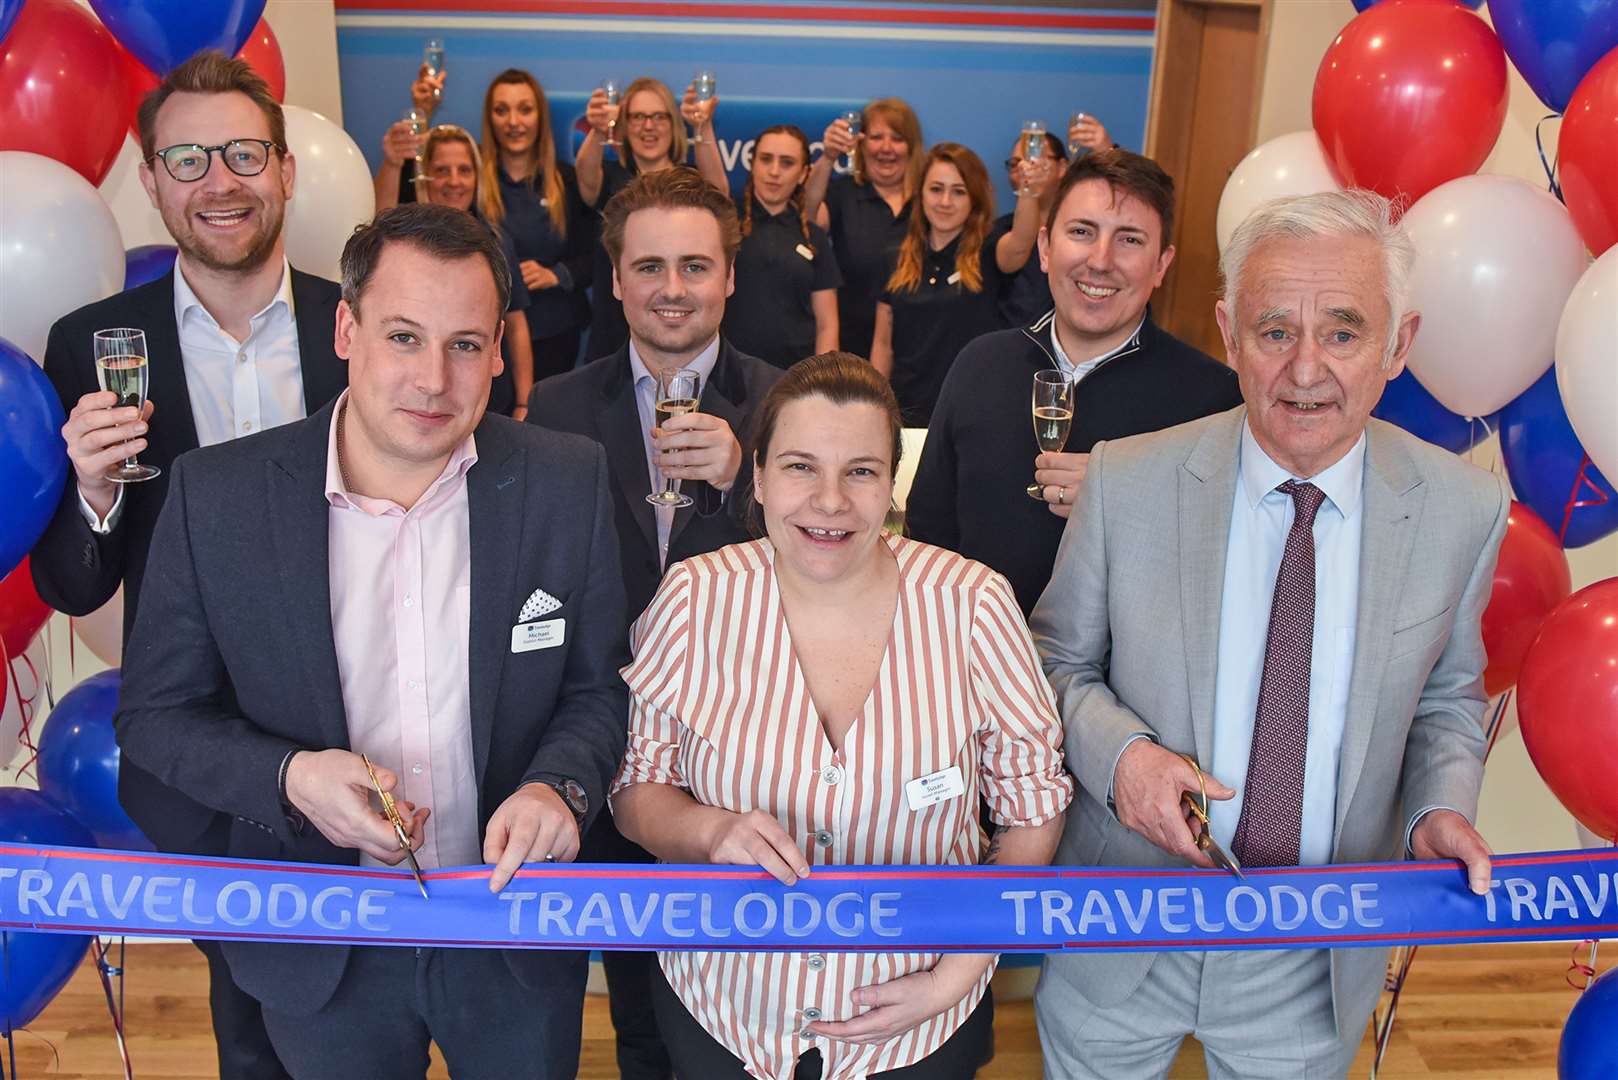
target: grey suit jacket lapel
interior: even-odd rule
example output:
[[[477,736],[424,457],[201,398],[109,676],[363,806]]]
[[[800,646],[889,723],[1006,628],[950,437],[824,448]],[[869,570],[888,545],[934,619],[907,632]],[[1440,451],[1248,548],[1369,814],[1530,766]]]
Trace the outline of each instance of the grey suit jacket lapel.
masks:
[[[1191,718],[1198,762],[1211,767],[1218,638],[1226,558],[1237,472],[1240,437],[1246,417],[1242,408],[1208,430],[1191,451],[1178,475],[1181,611]]]
[[[328,748],[349,748],[349,738],[332,627],[329,559],[328,504],[324,494],[332,405],[304,421],[292,450],[281,458],[266,460],[267,506],[275,570],[282,581],[283,608],[278,617],[288,626],[297,627],[298,654],[306,691],[294,695],[318,713],[320,728]]]
[[[526,452],[499,430],[499,425],[486,419],[475,432],[479,460],[467,473],[470,550],[471,605],[468,651],[470,720],[476,781],[481,791],[488,758],[502,668],[522,598],[514,598],[517,567],[527,539],[523,534],[526,498]]]
[[[1374,422],[1367,429],[1359,587],[1354,655],[1338,774],[1334,847],[1339,843],[1357,783],[1363,773],[1379,709],[1385,668],[1426,492],[1418,471],[1395,441],[1381,433]]]

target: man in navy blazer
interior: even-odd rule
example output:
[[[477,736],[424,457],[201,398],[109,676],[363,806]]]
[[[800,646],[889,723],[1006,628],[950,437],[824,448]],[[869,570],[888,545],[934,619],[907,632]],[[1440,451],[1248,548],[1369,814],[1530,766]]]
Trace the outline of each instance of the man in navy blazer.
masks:
[[[588,441],[485,414],[491,377],[500,371],[500,325],[511,278],[495,238],[471,217],[436,205],[404,205],[359,229],[345,249],[335,348],[350,364],[350,390],[308,420],[182,457],[154,538],[145,597],[126,654],[117,735],[126,757],[195,800],[231,817],[228,855],[318,863],[396,865],[405,855],[371,800],[365,753],[407,817],[410,840],[424,868],[493,862],[488,885],[498,893],[523,861],[573,859],[581,832],[600,809],[624,747],[626,698],[617,670],[627,660],[623,591],[604,453]],[[456,1077],[574,1077],[577,1068],[586,959],[582,953],[312,945],[257,941],[223,946],[235,982],[260,1000],[274,1049],[296,1078],[425,1076],[430,1041],[437,1042]]]

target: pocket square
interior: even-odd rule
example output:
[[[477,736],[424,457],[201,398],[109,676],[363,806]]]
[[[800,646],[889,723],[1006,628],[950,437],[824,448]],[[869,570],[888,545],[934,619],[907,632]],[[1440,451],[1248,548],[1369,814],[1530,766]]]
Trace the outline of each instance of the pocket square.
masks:
[[[561,602],[542,589],[536,589],[527,599],[519,612],[518,623],[526,623],[543,617],[560,608]]]

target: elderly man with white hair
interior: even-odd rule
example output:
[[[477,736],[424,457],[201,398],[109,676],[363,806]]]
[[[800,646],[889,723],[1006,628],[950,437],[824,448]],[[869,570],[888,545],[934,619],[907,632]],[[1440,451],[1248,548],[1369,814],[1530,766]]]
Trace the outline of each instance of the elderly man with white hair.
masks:
[[[1081,497],[1064,532],[1051,581],[1030,620],[1065,721],[1067,758],[1080,786],[1055,863],[1073,865],[1210,866],[1180,801],[1206,777],[1212,838],[1246,867],[1356,863],[1405,857],[1459,859],[1474,892],[1488,889],[1491,852],[1472,825],[1483,773],[1484,651],[1479,630],[1510,505],[1503,481],[1370,415],[1388,380],[1401,372],[1421,317],[1403,306],[1413,247],[1382,197],[1355,190],[1279,200],[1260,208],[1237,232],[1222,259],[1226,290],[1215,311],[1245,404],[1169,430],[1095,446]],[[1344,1077],[1383,984],[1385,949],[1059,955],[1047,960],[1036,1003],[1047,1078],[1164,1077],[1184,1036],[1198,1037],[1212,1078]]]

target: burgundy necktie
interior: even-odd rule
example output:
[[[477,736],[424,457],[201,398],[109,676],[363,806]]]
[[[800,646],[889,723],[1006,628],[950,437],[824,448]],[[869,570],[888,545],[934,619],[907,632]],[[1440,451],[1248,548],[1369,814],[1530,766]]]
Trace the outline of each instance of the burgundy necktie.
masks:
[[[1275,489],[1293,497],[1295,518],[1286,540],[1272,601],[1263,669],[1241,812],[1232,844],[1233,853],[1245,866],[1296,866],[1299,856],[1309,713],[1309,701],[1316,584],[1313,524],[1325,495],[1312,484],[1288,480]]]

